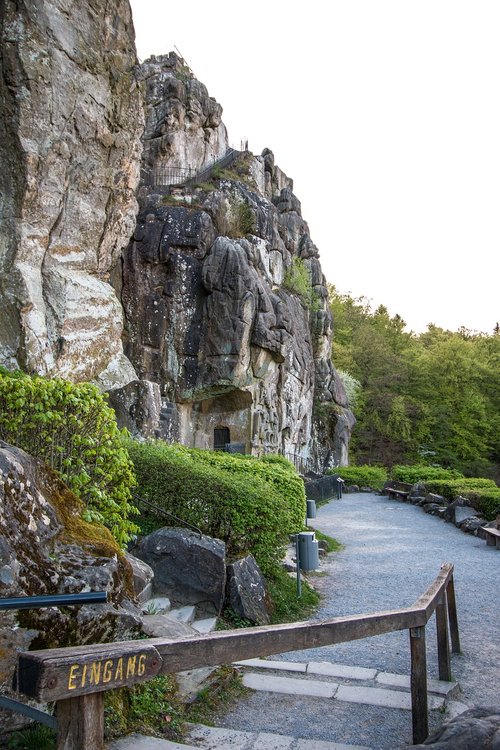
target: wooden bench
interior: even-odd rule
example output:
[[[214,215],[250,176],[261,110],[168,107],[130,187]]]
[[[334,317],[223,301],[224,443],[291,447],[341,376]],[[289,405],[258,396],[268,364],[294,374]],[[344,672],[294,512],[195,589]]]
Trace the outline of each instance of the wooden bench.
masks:
[[[385,491],[389,496],[398,498],[407,499],[411,490],[412,486],[411,484],[402,482],[392,482],[391,484],[385,487]]]
[[[496,546],[496,549],[500,549],[500,529],[493,527],[483,527],[483,530],[485,533],[486,544],[489,546]]]

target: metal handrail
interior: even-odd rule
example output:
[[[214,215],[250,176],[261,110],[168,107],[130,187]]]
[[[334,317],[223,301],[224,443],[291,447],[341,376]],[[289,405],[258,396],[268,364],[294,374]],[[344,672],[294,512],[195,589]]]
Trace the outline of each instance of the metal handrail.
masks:
[[[190,528],[195,531],[202,537],[203,533],[200,528],[183,519],[168,511],[154,503],[141,497],[134,493],[132,493],[133,498],[140,503],[155,510],[157,512],[165,516],[173,519]]]
[[[107,591],[100,592],[88,592],[76,594],[41,595],[37,596],[18,597],[0,598],[0,611],[11,610],[38,609],[46,607],[59,606],[71,606],[96,603],[105,603],[107,600]]]

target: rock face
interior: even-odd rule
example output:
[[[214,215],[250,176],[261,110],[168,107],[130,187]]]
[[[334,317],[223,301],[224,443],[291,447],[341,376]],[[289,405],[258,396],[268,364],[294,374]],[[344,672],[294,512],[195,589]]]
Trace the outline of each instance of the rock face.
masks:
[[[140,628],[140,612],[133,602],[132,571],[106,529],[80,521],[81,503],[51,471],[20,450],[0,442],[0,598],[46,594],[108,591],[108,603],[60,609],[54,608],[0,612],[0,693],[9,693],[18,650],[110,641],[129,635]],[[16,726],[16,720],[0,711],[0,725],[4,728]]]
[[[139,192],[140,210],[133,240],[124,255],[122,274],[113,277],[126,314],[125,350],[141,379],[158,384],[169,413],[155,434],[195,447],[214,449],[226,446],[248,453],[277,452],[300,457],[319,468],[346,463],[349,434],[354,422],[342,385],[330,360],[332,320],[327,301],[326,282],[291,180],[274,164],[273,153],[267,150],[260,156],[229,150],[219,107],[177,56],[155,57],[142,66],[147,86],[145,143],[141,186]],[[181,189],[172,186],[177,180],[172,170],[181,168],[199,175]],[[208,162],[226,152],[224,159],[214,170],[203,169]]]
[[[62,376],[74,381],[97,379],[107,388],[123,385],[136,377],[131,366],[122,353],[122,308],[109,282],[109,273],[133,231],[137,206],[135,192],[139,177],[140,138],[144,119],[140,87],[136,78],[136,58],[129,0],[110,0],[104,4],[52,0],[18,3],[8,0],[2,4],[0,75],[0,101],[3,113],[0,123],[0,306],[0,364],[42,374]]]
[[[196,604],[198,612],[218,615],[222,608],[226,580],[225,557],[225,546],[222,541],[179,528],[162,528],[142,538],[132,551],[134,555],[148,564],[154,570],[153,590],[156,595],[167,595],[174,606],[189,604]]]

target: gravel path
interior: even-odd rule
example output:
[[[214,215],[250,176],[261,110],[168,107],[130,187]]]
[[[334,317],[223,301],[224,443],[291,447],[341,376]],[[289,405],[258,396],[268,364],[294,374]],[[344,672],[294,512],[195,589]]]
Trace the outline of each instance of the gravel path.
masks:
[[[465,534],[452,525],[425,513],[418,507],[373,494],[346,494],[341,501],[333,500],[318,510],[315,527],[339,540],[345,548],[322,563],[322,574],[314,579],[325,598],[314,618],[321,620],[337,616],[397,608],[412,604],[435,578],[443,561],[455,564],[455,581],[462,654],[452,656],[452,675],[462,684],[462,696],[458,699],[469,705],[499,705],[500,671],[500,553],[478,538]],[[264,730],[334,741],[366,744],[379,750],[391,750],[411,744],[411,721],[407,712],[346,704],[325,708],[323,702],[275,695],[270,702],[268,695],[260,693],[241,702],[224,717],[224,725],[242,729],[259,726]],[[410,674],[408,633],[403,631],[344,644],[284,654],[277,658],[293,661],[329,661],[356,666],[373,667],[386,671]],[[434,617],[427,625],[427,654],[429,675],[437,678],[437,659]],[[443,718],[433,716],[431,726]]]

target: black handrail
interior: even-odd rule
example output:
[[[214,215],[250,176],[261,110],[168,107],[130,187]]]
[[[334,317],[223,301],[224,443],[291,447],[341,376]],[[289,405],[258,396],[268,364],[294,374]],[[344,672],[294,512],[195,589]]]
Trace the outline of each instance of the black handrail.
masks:
[[[103,603],[107,601],[107,591],[100,592],[89,592],[74,594],[67,594],[45,595],[21,597],[0,598],[0,611],[5,610],[37,609],[42,607],[63,606],[71,606],[96,603]]]
[[[173,519],[197,532],[200,536],[200,539],[203,535],[201,529],[194,525],[177,516],[152,502],[141,497],[134,493],[132,493],[133,498],[140,503],[155,510],[157,512],[165,516]]]

